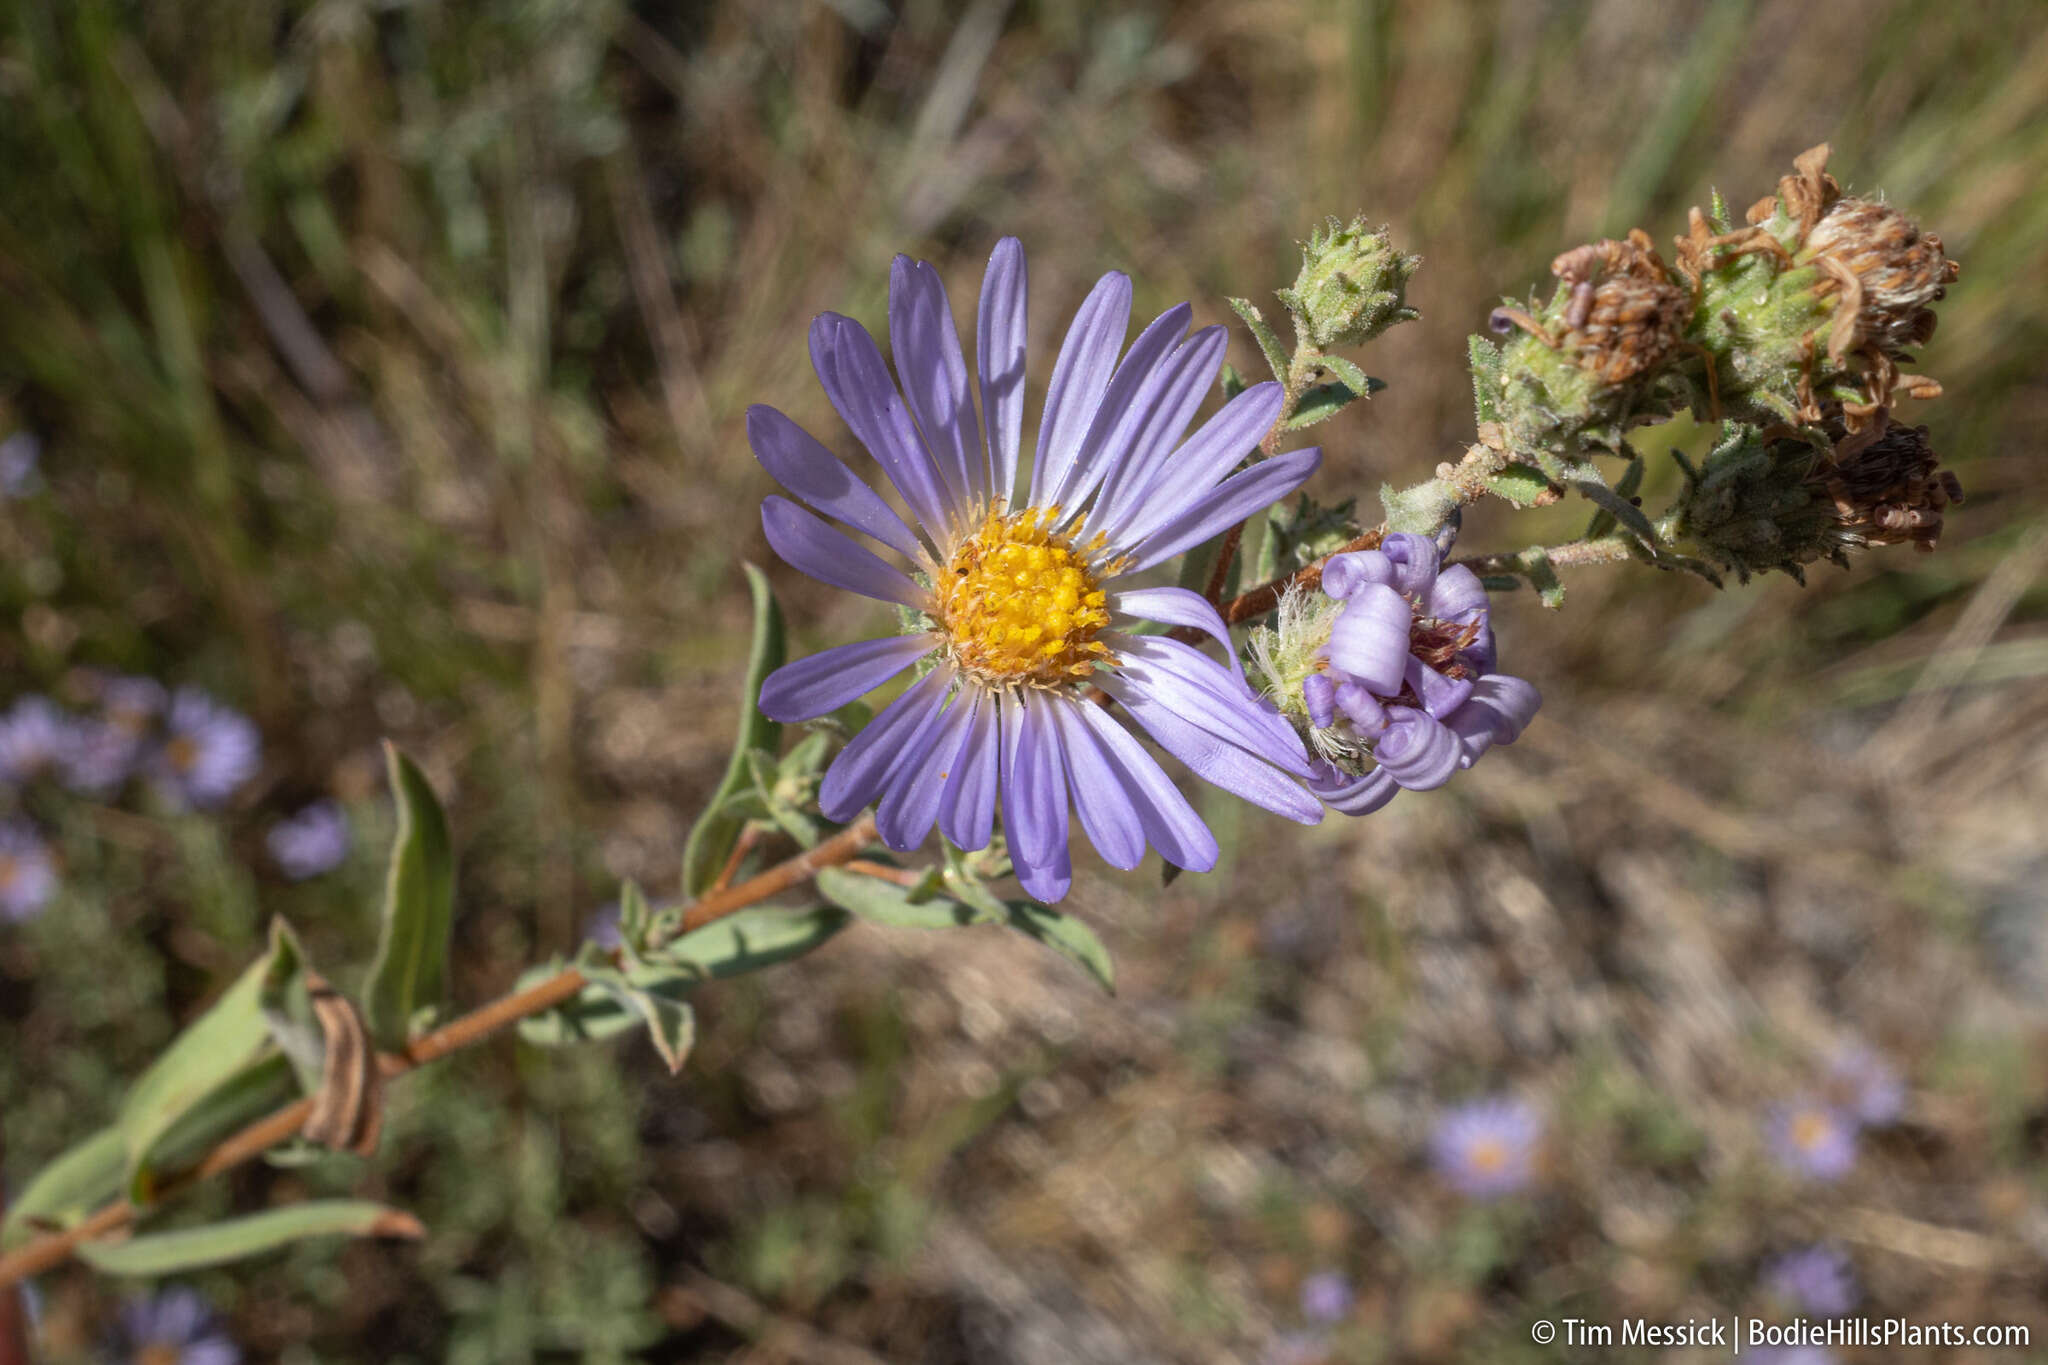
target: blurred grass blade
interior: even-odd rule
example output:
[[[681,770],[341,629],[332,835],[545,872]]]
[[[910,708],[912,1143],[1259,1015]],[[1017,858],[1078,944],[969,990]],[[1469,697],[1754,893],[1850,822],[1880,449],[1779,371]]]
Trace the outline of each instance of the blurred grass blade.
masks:
[[[45,1166],[9,1205],[4,1223],[0,1223],[0,1250],[10,1249],[45,1225],[71,1226],[119,1192],[126,1165],[126,1146],[121,1128],[111,1125],[60,1154]]]
[[[754,607],[753,639],[745,679],[739,727],[726,773],[688,836],[683,857],[683,891],[692,898],[703,894],[718,876],[741,831],[744,820],[721,809],[729,797],[749,784],[748,754],[753,750],[778,751],[781,726],[762,715],[757,704],[762,683],[786,658],[786,634],[783,619],[766,576],[753,564],[744,564]]]
[[[270,946],[201,1017],[186,1029],[135,1084],[120,1110],[119,1125],[125,1139],[127,1179],[130,1197],[142,1203],[152,1195],[155,1167],[182,1121],[272,1045],[262,1006],[266,995],[280,989],[279,980],[302,969],[289,934],[274,928]]]
[[[454,877],[452,849],[445,817],[430,784],[413,762],[387,740],[385,749],[390,783],[399,815],[388,870],[378,952],[363,992],[364,1015],[378,1044],[393,1049],[404,1047],[416,1013],[437,1004],[442,992],[452,920]]]
[[[311,1238],[328,1236],[420,1238],[425,1230],[414,1216],[373,1202],[335,1200],[300,1204],[192,1229],[144,1235],[119,1243],[85,1242],[77,1250],[82,1259],[107,1274],[140,1277],[159,1277],[237,1261]]]

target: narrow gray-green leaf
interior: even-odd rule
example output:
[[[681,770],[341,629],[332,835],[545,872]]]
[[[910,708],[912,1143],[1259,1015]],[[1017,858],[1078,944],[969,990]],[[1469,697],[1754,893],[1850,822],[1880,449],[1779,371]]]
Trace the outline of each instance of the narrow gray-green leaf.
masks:
[[[388,775],[399,816],[388,868],[378,951],[363,991],[363,1012],[372,1034],[381,1047],[396,1050],[406,1045],[416,1013],[440,1003],[453,916],[454,862],[447,822],[433,789],[417,766],[387,740],[385,747]]]
[[[269,1252],[302,1240],[326,1236],[420,1238],[425,1230],[414,1216],[373,1202],[334,1200],[299,1204],[196,1228],[141,1235],[122,1242],[84,1242],[77,1248],[79,1256],[101,1271],[114,1275],[155,1278],[229,1263]]]
[[[1484,337],[1473,335],[1468,338],[1468,359],[1474,386],[1476,423],[1482,424],[1499,421],[1499,400],[1502,357],[1500,349]]]
[[[647,979],[636,973],[631,976],[613,971],[594,972],[593,982],[611,996],[628,1018],[644,1024],[655,1047],[671,1075],[679,1073],[694,1043],[694,1014],[681,995],[686,993],[686,984],[674,977]]]
[[[1284,383],[1290,362],[1286,350],[1273,330],[1265,321],[1259,309],[1249,299],[1231,298],[1228,303],[1250,330],[1270,368],[1275,379]]]
[[[1052,948],[1081,966],[1097,979],[1106,991],[1114,993],[1114,967],[1109,953],[1091,928],[1079,919],[1033,901],[1014,900],[1007,903],[1010,926]]]
[[[1386,388],[1386,382],[1367,374],[1353,362],[1341,356],[1323,353],[1317,357],[1317,363],[1345,385],[1356,395],[1368,397]]]
[[[1576,480],[1573,485],[1574,489],[1602,510],[1612,516],[1645,544],[1654,545],[1659,541],[1654,527],[1642,510],[1629,499],[1619,495],[1602,481],[1595,478]]]
[[[300,1080],[290,1061],[280,1052],[271,1050],[237,1071],[189,1107],[156,1140],[146,1155],[147,1168],[154,1173],[178,1172],[189,1167],[222,1140],[300,1096]]]
[[[122,1105],[119,1121],[126,1148],[127,1180],[131,1196],[139,1202],[151,1197],[151,1158],[159,1142],[185,1114],[254,1059],[271,1042],[261,1007],[265,984],[275,960],[276,941],[270,950],[254,962],[197,1020],[181,1033],[134,1085]]]
[[[686,895],[699,896],[715,881],[739,836],[744,820],[721,809],[728,797],[750,784],[747,755],[756,748],[773,753],[779,748],[781,726],[760,713],[758,701],[761,686],[767,675],[781,666],[786,655],[786,636],[782,616],[766,576],[751,563],[745,569],[753,599],[753,636],[742,698],[738,731],[725,775],[689,834],[683,854],[683,885]]]
[[[1564,588],[1546,552],[1536,547],[1520,556],[1520,564],[1530,584],[1536,591],[1542,605],[1553,610],[1561,608],[1564,600]]]
[[[946,928],[989,922],[991,916],[943,895],[923,900],[912,900],[912,890],[881,879],[837,868],[821,869],[816,878],[817,890],[831,902],[866,920],[893,926],[924,929]]]
[[[848,913],[836,907],[820,906],[801,912],[759,906],[734,913],[670,941],[655,957],[660,961],[715,979],[755,971],[808,953],[838,933],[848,923]]]
[[[1540,472],[1531,466],[1517,462],[1488,477],[1486,481],[1489,490],[1514,506],[1524,508],[1555,499],[1555,490],[1549,480]]]
[[[126,1148],[121,1128],[110,1125],[58,1155],[42,1168],[8,1206],[4,1223],[0,1223],[0,1249],[9,1249],[31,1236],[43,1225],[70,1227],[120,1192],[126,1164]]]

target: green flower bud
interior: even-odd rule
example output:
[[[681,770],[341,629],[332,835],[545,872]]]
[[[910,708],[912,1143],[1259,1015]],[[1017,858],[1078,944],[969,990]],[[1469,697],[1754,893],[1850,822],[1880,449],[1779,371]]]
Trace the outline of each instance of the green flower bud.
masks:
[[[1376,232],[1366,231],[1364,218],[1354,219],[1348,226],[1331,217],[1325,229],[1313,231],[1303,248],[1303,266],[1293,286],[1276,294],[1293,316],[1298,336],[1324,351],[1360,345],[1396,324],[1421,316],[1405,304],[1405,288],[1422,258],[1402,255],[1392,244],[1385,227]]]

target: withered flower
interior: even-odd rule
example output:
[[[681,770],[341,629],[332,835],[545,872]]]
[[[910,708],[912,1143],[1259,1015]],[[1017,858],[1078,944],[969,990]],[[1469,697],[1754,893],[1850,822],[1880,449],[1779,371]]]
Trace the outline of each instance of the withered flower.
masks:
[[[1625,240],[1604,239],[1560,254],[1551,264],[1551,271],[1572,290],[1563,318],[1565,329],[1559,345],[1607,384],[1618,384],[1660,366],[1681,345],[1694,308],[1692,293],[1674,282],[1646,233],[1634,228]]]

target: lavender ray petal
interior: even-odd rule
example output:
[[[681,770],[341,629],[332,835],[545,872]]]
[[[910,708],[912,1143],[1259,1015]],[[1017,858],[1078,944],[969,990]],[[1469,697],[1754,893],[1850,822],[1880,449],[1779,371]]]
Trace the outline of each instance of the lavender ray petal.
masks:
[[[998,510],[1007,509],[1015,494],[1026,392],[1027,302],[1027,273],[1025,256],[1018,238],[1005,237],[994,247],[985,274],[977,312],[977,367],[993,499]]]
[[[1138,545],[1127,571],[1133,572],[1153,566],[1208,539],[1296,491],[1315,471],[1322,459],[1318,448],[1310,447],[1273,457],[1229,478],[1196,501]]]
[[[1389,718],[1387,709],[1367,688],[1355,682],[1346,681],[1335,686],[1333,699],[1336,705],[1360,736],[1369,740],[1375,738],[1386,729]]]
[[[1146,845],[1143,822],[1119,773],[1071,702],[1063,697],[1048,697],[1045,708],[1058,729],[1070,792],[1083,830],[1101,857],[1112,866],[1127,871],[1142,861]],[[1085,702],[1079,709],[1096,709]]]
[[[1326,765],[1326,774],[1311,781],[1310,787],[1331,809],[1343,814],[1358,816],[1371,813],[1383,807],[1402,789],[1385,767],[1377,767],[1362,777],[1352,778]]]
[[[1495,743],[1512,744],[1533,719],[1541,704],[1541,694],[1534,685],[1517,676],[1502,674],[1490,674],[1475,680],[1473,693],[1464,710],[1481,712],[1490,716]]]
[[[1328,727],[1335,723],[1334,686],[1328,675],[1323,673],[1315,673],[1308,676],[1302,684],[1303,699],[1311,724],[1319,729]]]
[[[1139,619],[1192,628],[1205,633],[1222,645],[1232,670],[1241,681],[1244,677],[1242,664],[1237,656],[1227,627],[1216,607],[1199,594],[1183,588],[1164,586],[1129,590],[1110,595],[1110,610]]]
[[[1061,747],[1043,698],[1024,698],[1012,691],[1004,694],[1002,725],[1003,762],[999,777],[1004,825],[1016,864],[1048,865],[1066,845],[1068,826],[1068,807]]]
[[[1163,637],[1112,636],[1110,641],[1123,660],[1119,671],[1149,693],[1168,681],[1185,690],[1185,719],[1228,742],[1263,753],[1278,766],[1305,777],[1309,771],[1309,758],[1300,738],[1282,715],[1214,660],[1182,642]]]
[[[937,709],[953,676],[950,668],[940,667],[892,701],[851,740],[830,765],[819,791],[820,811],[829,819],[842,824],[849,820],[888,785],[905,743]]]
[[[1413,689],[1429,715],[1441,721],[1459,709],[1474,692],[1471,680],[1448,678],[1411,654],[1404,667],[1404,678]]]
[[[784,665],[762,681],[758,708],[770,719],[783,722],[801,722],[822,716],[873,689],[934,648],[934,640],[929,634],[885,637],[838,646]]]
[[[1123,526],[1144,508],[1145,495],[1154,483],[1169,452],[1180,442],[1190,420],[1206,396],[1227,348],[1228,335],[1221,325],[1200,329],[1178,346],[1148,377],[1098,456],[1105,474],[1101,492],[1089,514],[1086,534]],[[1202,487],[1192,484],[1176,490],[1175,511]],[[1112,534],[1115,544],[1126,543]]]
[[[961,744],[951,764],[939,817],[942,835],[957,848],[970,851],[986,847],[991,837],[999,780],[998,703],[992,694],[976,691],[971,699],[974,709]]]
[[[952,503],[946,481],[918,433],[909,410],[870,334],[854,320],[829,312],[815,319],[810,330],[810,346],[814,367],[829,400],[910,507],[934,547],[950,542],[961,510]]]
[[[1144,328],[1120,361],[1075,459],[1062,481],[1051,489],[1052,501],[1068,509],[1078,509],[1092,491],[1109,476],[1129,445],[1129,432],[1139,422],[1138,396],[1155,371],[1180,342],[1194,313],[1190,304],[1184,303],[1171,307]]]
[[[754,405],[747,411],[747,434],[752,451],[765,470],[800,501],[817,512],[837,519],[916,561],[926,553],[911,530],[869,485],[857,478],[847,466],[788,417],[772,407]]]
[[[1046,859],[1028,862],[1013,856],[1016,875],[1028,895],[1045,905],[1062,900],[1071,888],[1072,878],[1071,856],[1063,838]]]
[[[889,316],[891,347],[904,394],[956,508],[971,509],[986,496],[987,463],[971,393],[968,372],[947,295],[937,271],[927,263],[899,254],[892,263]]]
[[[1322,806],[1286,775],[1254,753],[1231,744],[1183,718],[1180,712],[1184,697],[1169,681],[1161,681],[1158,695],[1146,691],[1126,677],[1112,675],[1102,679],[1101,685],[1127,709],[1136,723],[1162,747],[1205,780],[1263,808],[1305,824],[1318,823]]]
[[[1456,733],[1423,711],[1405,707],[1389,708],[1390,720],[1387,729],[1374,743],[1374,758],[1402,787],[1412,790],[1429,790],[1443,785],[1460,768],[1464,750]]]
[[[1439,573],[1425,600],[1425,611],[1432,617],[1441,621],[1464,623],[1472,619],[1471,613],[1486,613],[1490,606],[1488,596],[1477,574],[1466,565],[1451,565]]]
[[[872,598],[922,609],[929,597],[913,580],[816,516],[785,498],[771,494],[762,503],[762,523],[770,545],[782,559],[804,574],[826,584]]]
[[[1326,562],[1321,580],[1322,590],[1332,598],[1347,599],[1366,585],[1392,585],[1395,573],[1393,562],[1378,550],[1364,550],[1336,555]]]
[[[897,768],[877,810],[876,829],[884,844],[898,851],[911,851],[923,843],[935,823],[941,807],[948,769],[944,759],[957,752],[971,712],[971,705],[957,697],[943,712],[936,709],[903,748]]]
[[[1281,410],[1285,390],[1270,380],[1240,392],[1168,457],[1156,461],[1144,487],[1135,492],[1130,508],[1119,523],[1102,527],[1117,541],[1138,541],[1166,523],[1189,497],[1218,485],[1247,455],[1253,453]],[[1169,486],[1180,496],[1168,497]]]
[[[1129,276],[1111,271],[1099,280],[1077,312],[1061,346],[1041,414],[1029,503],[1035,506],[1050,506],[1049,491],[1061,485],[1081,448],[1115,369],[1115,360],[1128,327],[1132,288]]]
[[[1135,807],[1146,838],[1171,863],[1190,870],[1207,871],[1214,867],[1219,850],[1212,833],[1171,779],[1135,738],[1098,706],[1083,704],[1076,707],[1084,724],[1093,731],[1109,761],[1117,767],[1125,791]]]
[[[1331,665],[1338,672],[1358,682],[1380,697],[1391,697],[1399,692],[1410,651],[1412,610],[1407,600],[1391,587],[1383,584],[1367,584],[1354,591],[1333,624],[1327,650]]]
[[[1426,595],[1434,583],[1438,572],[1439,555],[1433,539],[1412,533],[1394,532],[1385,536],[1379,549],[1395,567],[1394,587],[1406,597],[1420,598]]]

